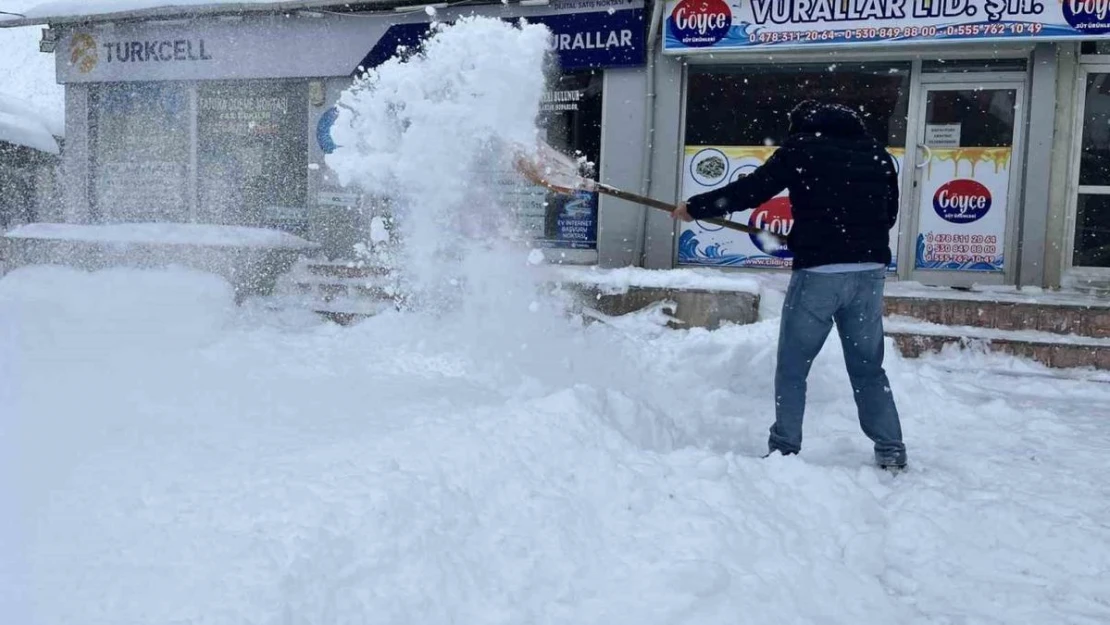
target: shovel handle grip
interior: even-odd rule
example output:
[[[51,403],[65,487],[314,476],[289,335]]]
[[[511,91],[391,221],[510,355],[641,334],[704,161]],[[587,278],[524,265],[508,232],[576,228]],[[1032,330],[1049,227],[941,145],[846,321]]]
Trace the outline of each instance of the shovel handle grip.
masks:
[[[676,205],[615,188],[599,183],[594,186],[596,191],[615,197],[669,212],[676,210]],[[751,234],[764,233],[776,239],[781,243],[785,243],[785,238],[778,234],[744,224],[720,218],[709,218],[699,220],[726,228]]]

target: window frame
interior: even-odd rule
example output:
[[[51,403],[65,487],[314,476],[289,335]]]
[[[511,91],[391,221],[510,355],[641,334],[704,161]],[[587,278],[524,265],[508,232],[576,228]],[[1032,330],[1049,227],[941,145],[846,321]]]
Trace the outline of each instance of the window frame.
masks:
[[[189,144],[187,151],[185,181],[184,216],[192,222],[195,218],[195,195],[191,192],[196,180],[195,161],[195,89],[192,81],[128,81],[126,82],[100,82],[91,84],[87,94],[88,102],[86,118],[86,126],[88,130],[87,142],[88,174],[85,192],[89,218],[94,223],[105,223],[111,213],[103,209],[98,188],[101,179],[100,126],[101,116],[105,114],[101,105],[106,94],[112,89],[140,88],[144,85],[176,85],[182,89],[186,104],[187,125],[186,138]]]
[[[1068,186],[1063,246],[1062,283],[1068,283],[1081,275],[1103,280],[1110,279],[1110,267],[1100,267],[1075,264],[1076,239],[1078,224],[1078,209],[1080,197],[1087,195],[1103,195],[1110,196],[1110,185],[1080,185],[1080,174],[1086,111],[1087,81],[1091,74],[1105,74],[1110,76],[1110,56],[1103,56],[1095,62],[1081,62],[1075,74],[1074,95],[1074,114],[1071,130],[1071,152],[1068,159]]]
[[[301,78],[276,78],[214,81],[188,80],[105,82],[92,83],[88,93],[89,103],[86,122],[88,130],[88,177],[85,191],[90,221],[102,224],[110,214],[103,209],[97,188],[100,179],[99,116],[103,114],[99,106],[93,105],[110,90],[131,87],[140,88],[144,85],[175,85],[183,90],[186,102],[187,148],[184,213],[186,223],[211,223],[197,220],[201,216],[199,170],[200,133],[199,116],[200,92],[202,87],[217,82],[231,84],[261,81],[284,84],[293,90],[301,89],[305,97],[305,126],[296,131],[306,141],[304,155],[306,166],[299,179],[305,199],[306,220],[310,225],[313,206],[311,181],[307,165],[311,160],[311,113],[309,99],[309,84],[317,78],[305,77]]]
[[[553,142],[554,148],[567,151],[568,155],[575,156],[571,151],[575,142],[574,138],[588,132],[594,132],[595,136],[580,142],[592,146],[596,151],[596,155],[586,154],[593,166],[592,176],[598,177],[605,166],[605,119],[609,104],[607,71],[601,68],[584,68],[568,70],[557,68],[552,70],[555,74],[549,84],[554,89],[544,90],[551,92],[563,90],[561,81],[569,79],[573,85],[578,80],[582,80],[580,91],[587,92],[596,87],[596,129],[584,124],[573,128],[573,113],[566,127],[568,146],[564,147]],[[592,192],[592,203],[593,239],[589,242],[579,242],[573,239],[561,239],[558,235],[558,213],[568,197],[546,192],[544,224],[541,232],[532,234],[533,242],[542,248],[550,250],[562,257],[569,258],[587,255],[595,257],[599,253],[601,234],[601,209],[602,199],[599,193]],[[559,116],[556,111],[541,113],[539,126],[548,142],[552,140],[551,133],[546,123],[549,114],[552,118]],[[554,232],[552,236],[546,236],[549,228]]]
[[[696,74],[709,74],[743,76],[747,74],[765,74],[774,75],[781,72],[783,76],[796,75],[795,71],[801,68],[818,70],[829,66],[830,62],[810,60],[803,62],[784,62],[780,64],[739,64],[725,65],[707,64],[691,65],[686,72],[685,82],[686,86],[682,106],[681,122],[682,126],[682,145],[702,145],[691,143],[691,124],[690,115],[692,103],[691,84]],[[848,66],[866,66],[876,68],[898,66],[898,69],[904,69],[905,94],[907,118],[910,107],[911,91],[913,80],[913,64],[911,60],[880,59],[876,61],[864,60],[834,60],[833,65],[844,64]],[[779,123],[785,130],[789,110],[798,100],[790,100],[781,112]],[[908,126],[901,128],[903,149],[908,141]],[[883,135],[881,143],[893,145]],[[841,72],[829,70],[828,75],[834,75]],[[781,145],[781,140],[768,145]],[[779,139],[785,139],[785,132]],[[875,76],[883,75],[876,71]],[[753,142],[745,145],[757,145]],[[842,73],[853,73],[848,70]]]

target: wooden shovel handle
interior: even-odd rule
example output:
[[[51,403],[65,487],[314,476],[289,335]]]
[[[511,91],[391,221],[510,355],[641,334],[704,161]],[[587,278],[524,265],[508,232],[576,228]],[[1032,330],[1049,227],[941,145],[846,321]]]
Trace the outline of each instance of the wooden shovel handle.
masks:
[[[558,193],[573,193],[580,190],[594,191],[629,201],[669,212],[674,212],[678,206],[673,204],[618,189],[596,181],[579,177],[579,185],[575,188],[564,187],[554,183],[546,178],[541,172],[539,165],[535,162],[523,156],[518,156],[514,161],[516,169],[534,184],[540,185]],[[781,245],[786,245],[786,239],[781,235],[765,230],[724,219],[716,218],[699,220],[726,228],[751,234],[758,234],[763,233],[775,239]]]
[[[596,191],[615,197],[670,212],[676,211],[676,205],[611,187],[607,185],[598,183],[596,187]],[[785,238],[778,234],[762,229],[720,218],[708,218],[699,220],[726,228],[752,234],[764,233],[776,239],[781,243],[785,243]]]

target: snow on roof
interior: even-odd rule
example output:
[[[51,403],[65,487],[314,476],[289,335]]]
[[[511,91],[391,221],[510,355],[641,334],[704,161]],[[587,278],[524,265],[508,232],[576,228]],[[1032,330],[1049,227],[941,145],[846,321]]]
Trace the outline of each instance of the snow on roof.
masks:
[[[40,52],[38,44],[42,29],[35,27],[0,29],[0,112],[20,118],[19,128],[26,130],[27,120],[32,119],[45,128],[48,134],[60,137],[64,135],[65,108],[64,103],[64,87],[57,83],[54,55]],[[43,0],[3,0],[0,4],[0,11],[19,12]],[[9,119],[6,125],[10,127],[14,122]]]
[[[60,146],[54,137],[36,118],[12,114],[0,110],[0,141],[31,148],[53,154],[60,154]],[[0,107],[4,103],[0,101]]]
[[[37,24],[76,21],[92,18],[163,16],[194,12],[219,13],[237,12],[247,10],[289,10],[347,5],[352,3],[341,0],[118,0],[31,0],[30,6],[21,11],[3,9],[20,15],[0,15],[0,28],[4,27],[6,21],[14,24]],[[358,4],[386,4],[389,0],[366,0]]]
[[[51,136],[63,137],[65,132],[64,121],[56,116],[27,100],[12,93],[0,91],[0,113],[4,113],[25,119],[40,126]]]

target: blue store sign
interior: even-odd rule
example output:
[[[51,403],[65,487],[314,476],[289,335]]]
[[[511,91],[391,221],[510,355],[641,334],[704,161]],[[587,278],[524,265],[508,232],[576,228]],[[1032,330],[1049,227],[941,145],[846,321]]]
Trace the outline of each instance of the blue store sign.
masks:
[[[581,191],[568,198],[564,196],[558,199],[561,206],[556,219],[556,238],[551,247],[590,249],[596,247],[597,231],[597,214],[598,194],[589,192]]]
[[[645,11],[641,8],[623,10],[529,16],[527,21],[546,25],[553,33],[560,66],[564,71],[587,69],[640,66],[645,62]],[[379,65],[395,55],[399,47],[417,48],[430,30],[430,23],[393,24],[352,71],[352,75],[361,74],[359,67],[368,69]],[[506,21],[517,21],[520,17],[502,18]]]

